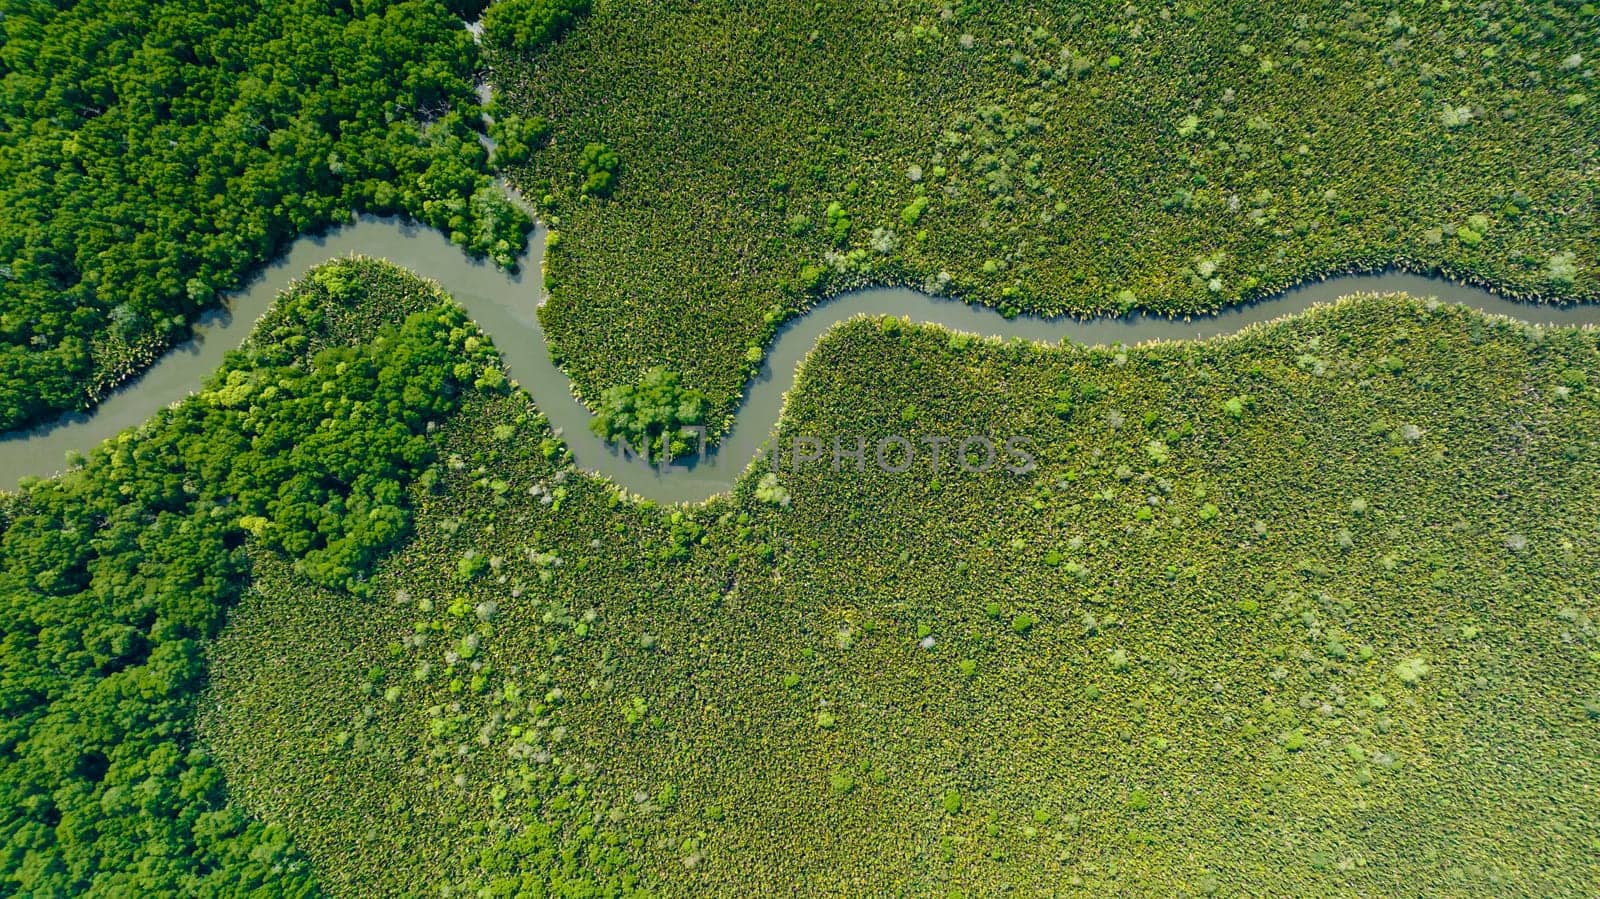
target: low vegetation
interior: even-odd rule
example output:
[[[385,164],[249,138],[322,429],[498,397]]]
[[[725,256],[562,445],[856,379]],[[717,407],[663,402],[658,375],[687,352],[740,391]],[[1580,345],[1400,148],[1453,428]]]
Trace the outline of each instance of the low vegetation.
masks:
[[[993,885],[1164,893],[1548,895],[1581,893],[1594,883],[1600,708],[1593,555],[1600,547],[1600,344],[1594,332],[1538,330],[1401,298],[1364,298],[1215,343],[1084,350],[986,341],[884,319],[851,322],[823,340],[791,395],[779,436],[1026,435],[1041,464],[1032,472],[794,466],[750,471],[734,495],[684,509],[629,501],[575,470],[521,394],[471,393],[435,434],[439,460],[411,487],[415,536],[377,567],[361,597],[312,584],[281,560],[258,563],[259,580],[212,651],[215,708],[203,729],[243,807],[290,828],[330,893],[388,895],[426,883],[446,894],[746,895],[752,881],[798,893],[989,895]]]
[[[1600,878],[1600,331],[1533,328],[1403,296],[1363,296],[1214,342],[1087,348],[993,341],[890,319],[855,319],[830,332],[803,364],[773,445],[907,441],[915,462],[758,460],[726,497],[662,507],[581,472],[542,414],[508,383],[491,344],[444,294],[383,262],[346,259],[297,283],[201,392],[92,451],[70,471],[0,498],[0,894],[35,896],[599,896],[894,895],[1590,895]],[[470,0],[275,8],[0,2],[0,428],[83,403],[142,362],[291,237],[365,211],[406,213],[506,262],[528,225],[491,186],[490,165],[504,165],[552,223],[546,328],[606,438],[683,456],[682,427],[722,423],[777,326],[830,292],[869,282],[900,282],[1017,312],[1203,311],[1322,272],[1396,264],[1493,282],[1520,296],[1597,299],[1595,6],[1313,4],[1272,16],[1245,8],[962,4],[504,0],[486,12],[484,39],[505,106],[490,109],[494,160],[478,140]],[[966,439],[1029,450],[1032,466],[965,465]]]
[[[1600,298],[1595,180],[1600,113],[1594,76],[1600,16],[1592,2],[1528,5],[1313,3],[1271,10],[1240,3],[1177,6],[892,2],[836,5],[618,0],[601,4],[555,42],[524,42],[490,51],[494,82],[511,108],[550,121],[551,138],[512,179],[563,228],[565,241],[549,262],[556,290],[541,314],[554,346],[587,402],[661,364],[707,395],[714,423],[724,422],[777,323],[825,295],[866,282],[898,282],[1015,312],[1115,313],[1136,307],[1182,315],[1256,298],[1320,273],[1396,265],[1490,283],[1518,297]],[[595,144],[609,148],[621,166],[597,179],[587,161]]]
[[[733,495],[683,509],[627,500],[580,472],[523,394],[508,391],[487,342],[436,292],[380,263],[325,266],[296,288],[202,393],[106,445],[62,479],[30,482],[0,505],[0,701],[5,709],[3,884],[16,894],[375,895],[745,895],[753,881],[796,892],[987,894],[993,884],[1194,893],[1541,895],[1584,893],[1595,882],[1600,686],[1594,555],[1600,547],[1600,342],[1593,331],[1533,329],[1401,298],[1364,298],[1219,342],[1085,350],[988,341],[888,320],[857,320],[834,331],[805,363],[778,437],[1025,436],[1040,464],[1031,471],[822,465],[753,468]]]

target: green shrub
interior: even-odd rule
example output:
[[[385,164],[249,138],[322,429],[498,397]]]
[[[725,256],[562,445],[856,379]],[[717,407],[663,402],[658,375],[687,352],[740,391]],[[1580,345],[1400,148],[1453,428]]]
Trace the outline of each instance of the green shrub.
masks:
[[[506,50],[524,53],[532,53],[557,40],[580,19],[591,11],[591,0],[496,0],[485,11],[482,18],[484,39]]]
[[[681,385],[679,375],[662,367],[648,369],[636,384],[614,386],[603,393],[600,406],[590,424],[591,431],[609,441],[625,441],[633,451],[653,461],[668,455],[672,458],[683,458],[698,447],[681,429],[704,424],[707,407],[703,394]]]
[[[580,154],[577,165],[582,179],[580,190],[584,195],[595,197],[609,197],[614,188],[616,172],[620,164],[619,157],[603,143],[592,142],[585,145]]]
[[[833,201],[828,204],[825,211],[825,217],[828,233],[835,245],[843,244],[848,237],[852,226],[851,220],[839,202]]]
[[[552,127],[543,117],[535,115],[524,118],[516,114],[504,113],[495,116],[489,128],[489,135],[495,146],[491,162],[496,168],[525,164],[533,152],[543,147],[548,141]]]
[[[771,472],[762,476],[756,487],[755,494],[757,499],[776,506],[787,507],[791,501],[790,494],[780,483],[776,474]]]
[[[1403,660],[1394,667],[1393,672],[1402,683],[1408,686],[1416,686],[1431,670],[1431,666],[1423,659],[1419,657],[1412,657]]]
[[[902,210],[901,217],[902,223],[908,227],[916,225],[920,220],[929,203],[928,196],[918,196]]]
[[[488,567],[488,559],[484,556],[470,550],[458,560],[457,569],[458,579],[464,581],[469,581],[481,575]]]
[[[1282,743],[1285,749],[1291,752],[1299,752],[1304,746],[1307,739],[1307,735],[1303,728],[1295,728],[1285,733],[1282,737]]]

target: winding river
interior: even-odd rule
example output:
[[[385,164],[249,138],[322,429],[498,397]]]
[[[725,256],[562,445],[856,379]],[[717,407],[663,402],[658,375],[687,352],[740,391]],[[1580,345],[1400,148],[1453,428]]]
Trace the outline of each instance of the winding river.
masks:
[[[902,288],[873,288],[848,293],[824,302],[780,328],[756,377],[747,385],[732,428],[706,458],[667,473],[627,458],[588,430],[589,412],[572,394],[566,377],[551,361],[536,310],[542,300],[543,227],[535,229],[516,276],[465,255],[437,231],[403,221],[367,216],[326,234],[302,237],[251,282],[197,322],[193,336],[85,413],[70,413],[39,427],[0,434],[0,489],[10,489],[26,476],[49,476],[64,469],[68,452],[84,452],[198,390],[228,350],[239,346],[282,289],[324,261],[354,255],[380,257],[436,282],[459,302],[493,340],[512,378],[529,394],[567,444],[580,468],[606,477],[633,494],[663,502],[698,502],[729,489],[774,429],[802,358],[833,325],[857,315],[890,315],[988,336],[1086,344],[1134,343],[1162,339],[1201,339],[1227,334],[1357,292],[1406,292],[1540,324],[1600,326],[1600,305],[1560,307],[1515,303],[1485,290],[1410,274],[1353,275],[1304,285],[1267,300],[1186,321],[1143,315],[1083,319],[1022,316],[1007,320],[993,310]],[[492,94],[488,82],[476,85],[479,101],[487,106]],[[478,41],[482,23],[463,23]],[[521,199],[506,186],[514,203]]]
[[[466,309],[495,343],[509,371],[563,436],[581,468],[603,475],[633,493],[662,502],[695,502],[728,490],[773,430],[801,359],[830,327],[856,315],[893,315],[995,337],[1102,344],[1220,336],[1356,292],[1402,291],[1542,324],[1600,324],[1600,306],[1554,307],[1512,302],[1487,291],[1442,280],[1398,273],[1347,276],[1298,287],[1274,298],[1185,322],[1156,316],[1087,319],[1020,317],[1007,320],[992,310],[903,288],[874,288],[849,293],[823,303],[781,327],[720,448],[686,470],[662,472],[623,457],[588,430],[589,411],[571,395],[567,378],[550,360],[536,310],[542,299],[541,277],[544,230],[536,230],[516,276],[465,255],[437,231],[395,220],[366,217],[326,234],[300,238],[287,253],[196,325],[194,338],[165,355],[139,377],[108,396],[91,412],[69,414],[42,427],[0,435],[0,485],[9,488],[28,475],[46,476],[61,470],[68,451],[85,451],[194,392],[220,364],[224,353],[240,344],[280,291],[321,262],[354,254],[385,258],[437,283]]]

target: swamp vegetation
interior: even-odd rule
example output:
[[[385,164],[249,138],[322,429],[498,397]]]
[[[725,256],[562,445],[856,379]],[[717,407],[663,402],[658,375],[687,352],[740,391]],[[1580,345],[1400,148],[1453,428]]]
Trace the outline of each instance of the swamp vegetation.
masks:
[[[377,566],[362,598],[311,586],[278,559],[267,564],[213,652],[214,706],[205,728],[238,800],[270,821],[287,822],[333,893],[385,895],[425,882],[453,895],[746,895],[752,882],[795,894],[978,896],[1017,891],[1313,895],[1557,895],[1593,888],[1600,754],[1600,654],[1593,559],[1600,540],[1600,348],[1594,331],[1538,330],[1401,297],[1364,297],[1223,341],[1088,350],[985,341],[887,319],[858,320],[831,333],[806,363],[778,436],[965,433],[1031,437],[1040,466],[1026,476],[799,466],[751,470],[733,495],[686,508],[632,502],[571,469],[522,395],[474,395],[436,431],[438,477],[413,488],[415,535]]]
[[[551,122],[550,140],[510,177],[561,231],[561,248],[549,256],[554,295],[541,313],[553,346],[586,402],[661,365],[707,396],[713,433],[720,430],[777,325],[821,296],[866,283],[899,283],[1012,311],[1084,314],[1143,309],[1182,315],[1261,297],[1318,274],[1395,266],[1492,284],[1505,295],[1565,302],[1600,297],[1597,171],[1600,90],[1595,81],[1600,15],[1594,3],[1503,4],[1318,2],[1276,7],[1234,2],[1188,4],[905,2],[830,4],[610,0],[537,52],[490,47],[491,75],[507,107]],[[600,144],[620,161],[603,197],[587,189],[586,148]]]
[[[961,435],[1028,441],[1031,470],[755,463],[728,494],[694,505],[658,506],[576,470],[559,434],[505,375],[492,344],[441,291],[383,262],[355,259],[322,266],[293,287],[200,392],[88,453],[71,471],[0,497],[0,894],[25,895],[588,897],[802,895],[1589,895],[1600,878],[1600,331],[1527,326],[1405,296],[1362,296],[1220,340],[1090,348],[996,341],[890,318],[857,318],[832,330],[804,362],[773,443]],[[1595,5],[1309,4],[1275,15],[1236,5],[832,4],[507,0],[484,15],[497,158],[479,142],[471,2],[219,7],[0,2],[0,427],[89,402],[290,239],[364,210],[410,214],[475,252],[512,258],[527,226],[489,176],[499,163],[551,222],[546,330],[605,436],[661,448],[684,423],[720,427],[777,325],[826,294],[868,282],[907,283],[1015,312],[1206,311],[1324,272],[1402,264],[1560,302],[1597,299]]]
[[[536,410],[499,377],[490,346],[436,292],[377,262],[319,269],[202,394],[92,454],[81,469],[8,498],[3,514],[8,885],[36,895],[170,890],[206,896],[255,884],[287,894],[742,895],[754,879],[800,892],[988,895],[997,885],[1192,892],[1562,894],[1593,886],[1600,710],[1593,556],[1600,541],[1600,346],[1594,331],[1536,329],[1399,297],[1364,297],[1221,341],[1090,350],[987,341],[888,319],[862,319],[836,329],[806,362],[778,436],[962,432],[1029,436],[1041,464],[1026,475],[809,467],[749,471],[733,495],[686,508],[631,501],[576,471]],[[247,447],[303,446],[294,494],[259,488],[280,454]],[[169,864],[144,863],[156,838]]]

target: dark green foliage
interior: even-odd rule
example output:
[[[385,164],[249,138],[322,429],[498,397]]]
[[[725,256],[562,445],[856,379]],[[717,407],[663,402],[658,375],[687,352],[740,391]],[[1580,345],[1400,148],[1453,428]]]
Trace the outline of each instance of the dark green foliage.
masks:
[[[445,6],[454,16],[465,21],[474,21],[480,18],[484,11],[490,4],[489,0],[444,0]]]
[[[600,408],[590,423],[591,430],[607,440],[627,443],[633,451],[654,461],[665,451],[675,458],[681,458],[698,449],[698,442],[692,435],[681,432],[684,427],[704,425],[707,405],[704,396],[698,391],[682,387],[678,373],[656,366],[646,371],[636,384],[613,387],[604,392]]]
[[[486,154],[476,139],[477,104],[471,88],[478,53],[455,14],[478,5],[430,0],[332,5],[297,0],[283,5],[98,1],[63,5],[0,0],[0,79],[0,431],[94,400],[184,334],[188,323],[298,235],[344,221],[352,210],[409,215],[443,231],[463,247],[509,264],[521,250],[529,221],[491,189]]]
[[[312,895],[310,872],[281,829],[250,820],[228,803],[220,772],[193,736],[192,713],[206,678],[205,645],[248,584],[256,548],[282,551],[312,581],[361,591],[367,566],[411,530],[407,487],[433,459],[425,425],[455,409],[463,392],[456,366],[473,371],[495,362],[489,349],[467,350],[472,329],[459,309],[429,289],[373,262],[325,268],[283,299],[251,340],[198,395],[93,451],[84,467],[57,480],[35,482],[7,500],[0,543],[0,699],[5,721],[0,759],[0,893],[37,896],[232,895],[260,889],[268,895]],[[343,346],[360,317],[338,307],[346,301],[364,305],[365,316],[393,320],[363,345]]]
[[[535,52],[558,39],[591,9],[591,0],[500,0],[489,6],[483,17],[485,39],[501,48],[527,53]]]

